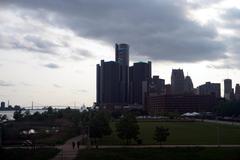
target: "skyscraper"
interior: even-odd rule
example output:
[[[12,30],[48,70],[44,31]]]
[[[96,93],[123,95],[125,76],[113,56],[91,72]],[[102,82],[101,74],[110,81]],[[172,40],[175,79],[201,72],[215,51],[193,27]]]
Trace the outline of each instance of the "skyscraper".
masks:
[[[127,104],[129,95],[128,96],[129,90],[129,45],[127,44],[116,44],[115,47],[115,61],[104,62],[104,60],[101,61],[101,65],[99,64],[97,65],[96,70],[97,70],[96,77],[97,81],[96,83],[97,87],[96,98],[97,105],[103,106],[104,105],[111,106],[115,106],[117,105],[122,106]]]
[[[235,91],[235,98],[236,100],[240,100],[240,85],[238,84],[236,84]]]
[[[120,83],[119,81],[120,89],[120,100],[122,103],[126,103],[128,102],[129,92],[129,45],[127,44],[115,44],[115,60],[120,66]]]
[[[189,94],[193,93],[193,85],[192,80],[190,76],[186,76],[184,82],[184,93]]]
[[[153,78],[151,78],[149,86],[149,93],[151,94],[160,95],[164,95],[165,93],[165,81],[164,79],[160,79],[159,76],[153,76]]]
[[[1,109],[5,109],[5,102],[1,102],[1,108],[0,106]]]
[[[221,96],[221,87],[220,83],[216,83],[206,82],[205,84],[201,85],[197,88],[199,96],[200,95],[215,95],[216,98],[220,98]]]
[[[130,71],[130,85],[131,83],[130,89],[131,87],[130,94],[131,96],[130,103],[133,104],[143,105],[145,97],[145,95],[148,91],[148,88],[149,82],[151,78],[151,62],[146,63],[142,62],[137,62],[139,63],[134,63],[134,65],[129,69]]]
[[[103,59],[100,66],[98,63],[97,68],[97,104],[101,106],[104,105],[109,105],[109,104],[114,106],[115,105],[121,104],[120,93],[120,84],[119,86],[120,80],[120,67],[119,63],[112,61],[106,62],[105,63]]]
[[[179,95],[184,93],[184,85],[185,83],[184,78],[184,74],[182,69],[174,69],[172,70],[171,81],[171,86],[172,94]]]
[[[232,80],[230,79],[225,79],[224,82],[224,98],[228,100],[231,100],[232,88]]]
[[[115,61],[122,65],[129,66],[129,45],[127,44],[115,44]]]

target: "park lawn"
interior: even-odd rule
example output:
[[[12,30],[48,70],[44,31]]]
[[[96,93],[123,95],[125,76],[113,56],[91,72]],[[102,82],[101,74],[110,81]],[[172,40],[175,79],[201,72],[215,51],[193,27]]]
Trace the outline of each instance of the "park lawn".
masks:
[[[143,148],[139,149],[103,149],[83,150],[79,151],[79,153],[76,159],[74,160],[236,160],[240,159],[240,148]]]
[[[164,144],[197,144],[199,145],[218,144],[218,136],[219,138],[219,144],[240,144],[240,126],[233,126],[229,125],[217,124],[202,122],[167,122],[151,121],[139,122],[140,129],[140,133],[139,138],[141,138],[143,144],[157,144],[153,139],[154,132],[155,126],[163,126],[169,128],[170,134],[167,140]],[[113,130],[113,134],[105,137],[98,142],[103,145],[114,145],[125,144],[125,142],[118,138],[115,129],[115,123],[111,124]],[[132,144],[135,144],[137,142],[132,141]]]
[[[58,149],[52,148],[40,148],[35,150],[31,149],[0,149],[0,154],[1,160],[48,160],[54,157],[59,151]]]

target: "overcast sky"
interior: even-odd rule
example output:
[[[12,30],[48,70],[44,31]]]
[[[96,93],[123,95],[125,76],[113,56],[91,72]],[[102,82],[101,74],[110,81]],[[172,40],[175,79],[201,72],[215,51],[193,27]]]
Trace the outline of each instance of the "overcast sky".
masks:
[[[30,106],[32,101],[37,105],[80,105],[84,104],[91,105],[95,100],[95,83],[96,65],[101,59],[114,60],[114,43],[129,43],[131,62],[152,60],[153,74],[158,75],[169,83],[172,68],[183,68],[186,74],[191,76],[195,87],[208,81],[222,83],[224,78],[233,78],[233,84],[240,83],[240,1],[234,0],[122,0],[118,1],[112,0],[0,0],[0,101],[10,100],[10,104],[19,104],[25,106]]]

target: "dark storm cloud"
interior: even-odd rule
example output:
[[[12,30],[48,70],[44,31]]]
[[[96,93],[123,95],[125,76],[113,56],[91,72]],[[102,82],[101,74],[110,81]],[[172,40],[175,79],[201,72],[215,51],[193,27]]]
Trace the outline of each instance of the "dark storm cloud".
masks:
[[[15,86],[13,84],[2,80],[0,80],[0,86],[3,87],[8,87]]]
[[[129,43],[131,47],[131,54],[148,57],[148,58],[156,60],[165,60],[185,62],[190,62],[206,60],[214,60],[224,58],[224,54],[226,49],[222,42],[215,40],[218,35],[214,26],[201,26],[197,23],[188,19],[186,10],[188,6],[187,2],[184,0],[153,0],[149,1],[143,0],[123,0],[119,1],[109,0],[74,0],[70,1],[62,0],[20,0],[2,0],[0,3],[3,7],[10,5],[32,10],[45,10],[46,14],[51,13],[55,15],[51,22],[60,27],[69,28],[79,35],[88,38],[104,41],[111,45],[116,42],[122,42]]]
[[[51,69],[56,69],[60,68],[60,66],[54,63],[50,63],[43,66]]]

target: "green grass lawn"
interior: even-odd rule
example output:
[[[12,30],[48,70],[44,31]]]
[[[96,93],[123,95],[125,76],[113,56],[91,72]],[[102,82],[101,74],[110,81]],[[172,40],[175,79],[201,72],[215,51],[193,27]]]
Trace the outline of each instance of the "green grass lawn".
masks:
[[[58,149],[52,148],[42,148],[40,149],[33,150],[31,149],[0,149],[0,154],[1,160],[48,160],[54,157],[59,151]]]
[[[153,122],[149,122],[145,121],[146,122],[139,122],[140,129],[140,133],[139,137],[143,140],[143,144],[156,144],[153,138],[155,126],[163,126],[169,128],[170,134],[170,135],[167,140],[164,144],[218,144],[218,128],[219,126],[220,144],[240,144],[240,126],[223,125],[217,124],[208,123],[200,122],[156,122],[158,121]],[[113,133],[111,136],[107,136],[100,140],[100,144],[110,145],[113,144],[125,144],[122,140],[117,137],[115,130],[115,125],[114,123],[110,125],[112,125]],[[136,142],[132,142],[133,145]]]
[[[79,151],[78,157],[74,160],[239,160],[240,158],[240,148],[152,148],[150,149],[115,149],[83,150]]]

